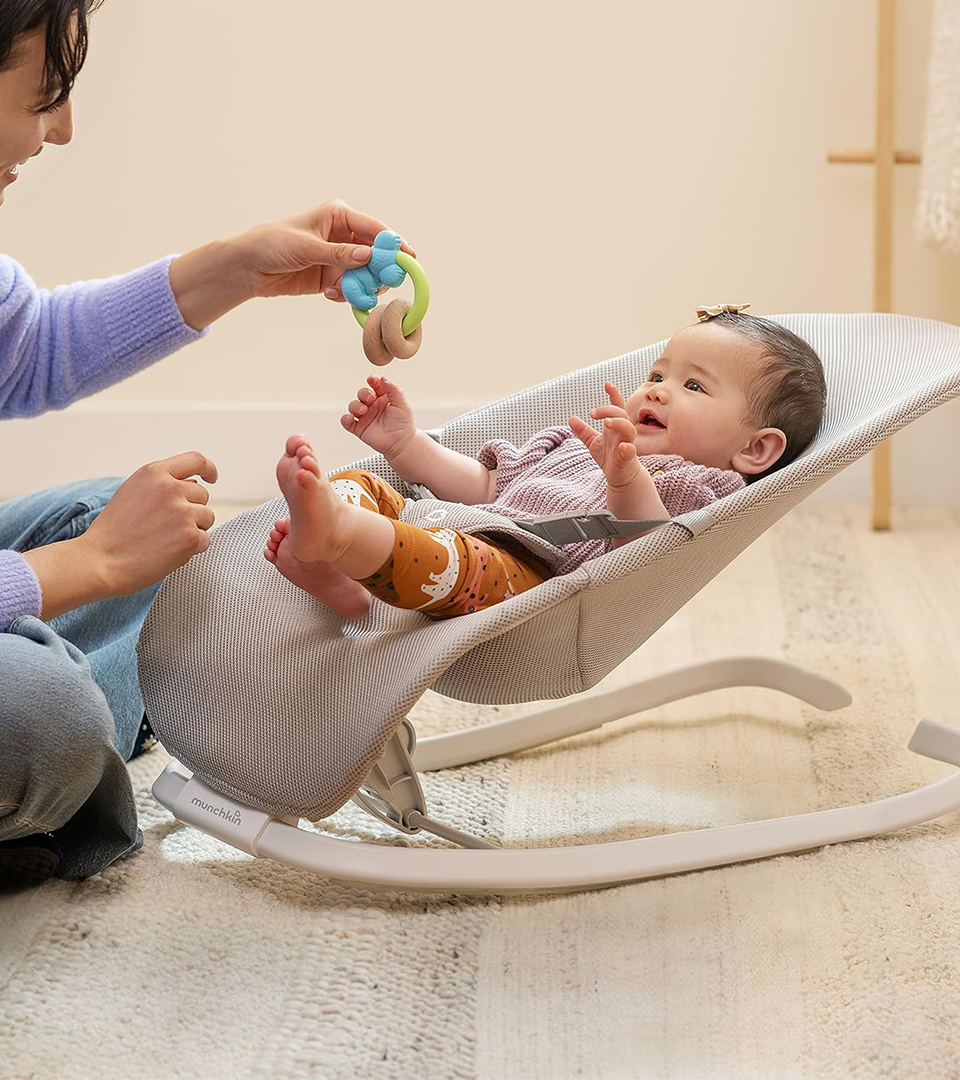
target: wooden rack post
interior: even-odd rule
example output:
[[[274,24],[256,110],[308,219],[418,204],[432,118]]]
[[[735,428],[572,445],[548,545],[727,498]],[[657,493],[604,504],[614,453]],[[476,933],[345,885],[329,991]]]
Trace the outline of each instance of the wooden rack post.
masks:
[[[873,302],[875,312],[888,312],[892,310],[892,261],[893,181],[895,164],[919,164],[920,152],[894,149],[894,42],[896,17],[895,0],[877,0],[876,142],[873,150],[866,149],[828,152],[827,161],[831,163],[853,164],[870,163],[875,165]],[[873,489],[872,522],[874,529],[888,529],[890,525],[891,499],[891,467],[890,444],[888,439],[873,451]]]

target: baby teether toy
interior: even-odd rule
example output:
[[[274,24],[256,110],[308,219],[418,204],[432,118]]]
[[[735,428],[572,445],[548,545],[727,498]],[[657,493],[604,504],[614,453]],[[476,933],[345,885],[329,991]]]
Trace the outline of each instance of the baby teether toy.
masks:
[[[345,271],[342,277],[341,289],[363,331],[363,346],[365,354],[371,363],[381,366],[388,364],[395,358],[408,359],[418,351],[422,337],[421,323],[429,303],[429,286],[424,271],[415,258],[401,250],[402,237],[389,230],[383,230],[375,238],[369,263],[361,267]],[[402,299],[394,300],[384,308],[378,308],[377,290],[383,286],[398,287],[409,273],[414,286],[414,298],[412,306]]]

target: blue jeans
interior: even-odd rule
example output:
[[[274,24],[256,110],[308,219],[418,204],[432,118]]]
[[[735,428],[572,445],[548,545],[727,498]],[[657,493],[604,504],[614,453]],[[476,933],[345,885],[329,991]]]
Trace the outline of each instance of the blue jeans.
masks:
[[[133,594],[85,605],[45,623],[29,616],[18,619],[0,637],[0,841],[41,832],[52,832],[64,855],[58,873],[68,879],[81,879],[95,873],[142,843],[130,781],[124,762],[133,754],[144,716],[137,674],[135,647],[144,618],[159,585]],[[120,483],[120,478],[76,482],[0,504],[0,549],[27,550],[81,535],[104,507]]]

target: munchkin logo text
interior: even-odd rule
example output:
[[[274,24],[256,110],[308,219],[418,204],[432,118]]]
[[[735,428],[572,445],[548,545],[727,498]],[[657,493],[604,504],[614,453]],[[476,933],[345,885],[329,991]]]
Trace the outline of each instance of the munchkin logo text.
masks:
[[[192,805],[197,806],[214,816],[219,817],[234,825],[241,825],[241,814],[239,810],[229,811],[222,806],[218,806],[205,802],[195,796],[191,801]]]

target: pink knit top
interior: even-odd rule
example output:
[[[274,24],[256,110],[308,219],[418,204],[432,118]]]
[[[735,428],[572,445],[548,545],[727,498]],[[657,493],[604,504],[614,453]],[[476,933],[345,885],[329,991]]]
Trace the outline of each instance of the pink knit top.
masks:
[[[496,496],[492,504],[479,504],[481,508],[511,518],[604,508],[606,504],[606,486],[604,474],[587,449],[568,426],[559,426],[540,431],[519,448],[504,439],[485,443],[477,457],[486,468],[497,470]],[[672,517],[706,506],[745,487],[745,480],[739,473],[692,463],[677,455],[644,455],[638,459],[651,475],[660,498]],[[570,573],[586,561],[611,550],[612,539],[563,546],[568,557],[554,569],[556,574]]]

